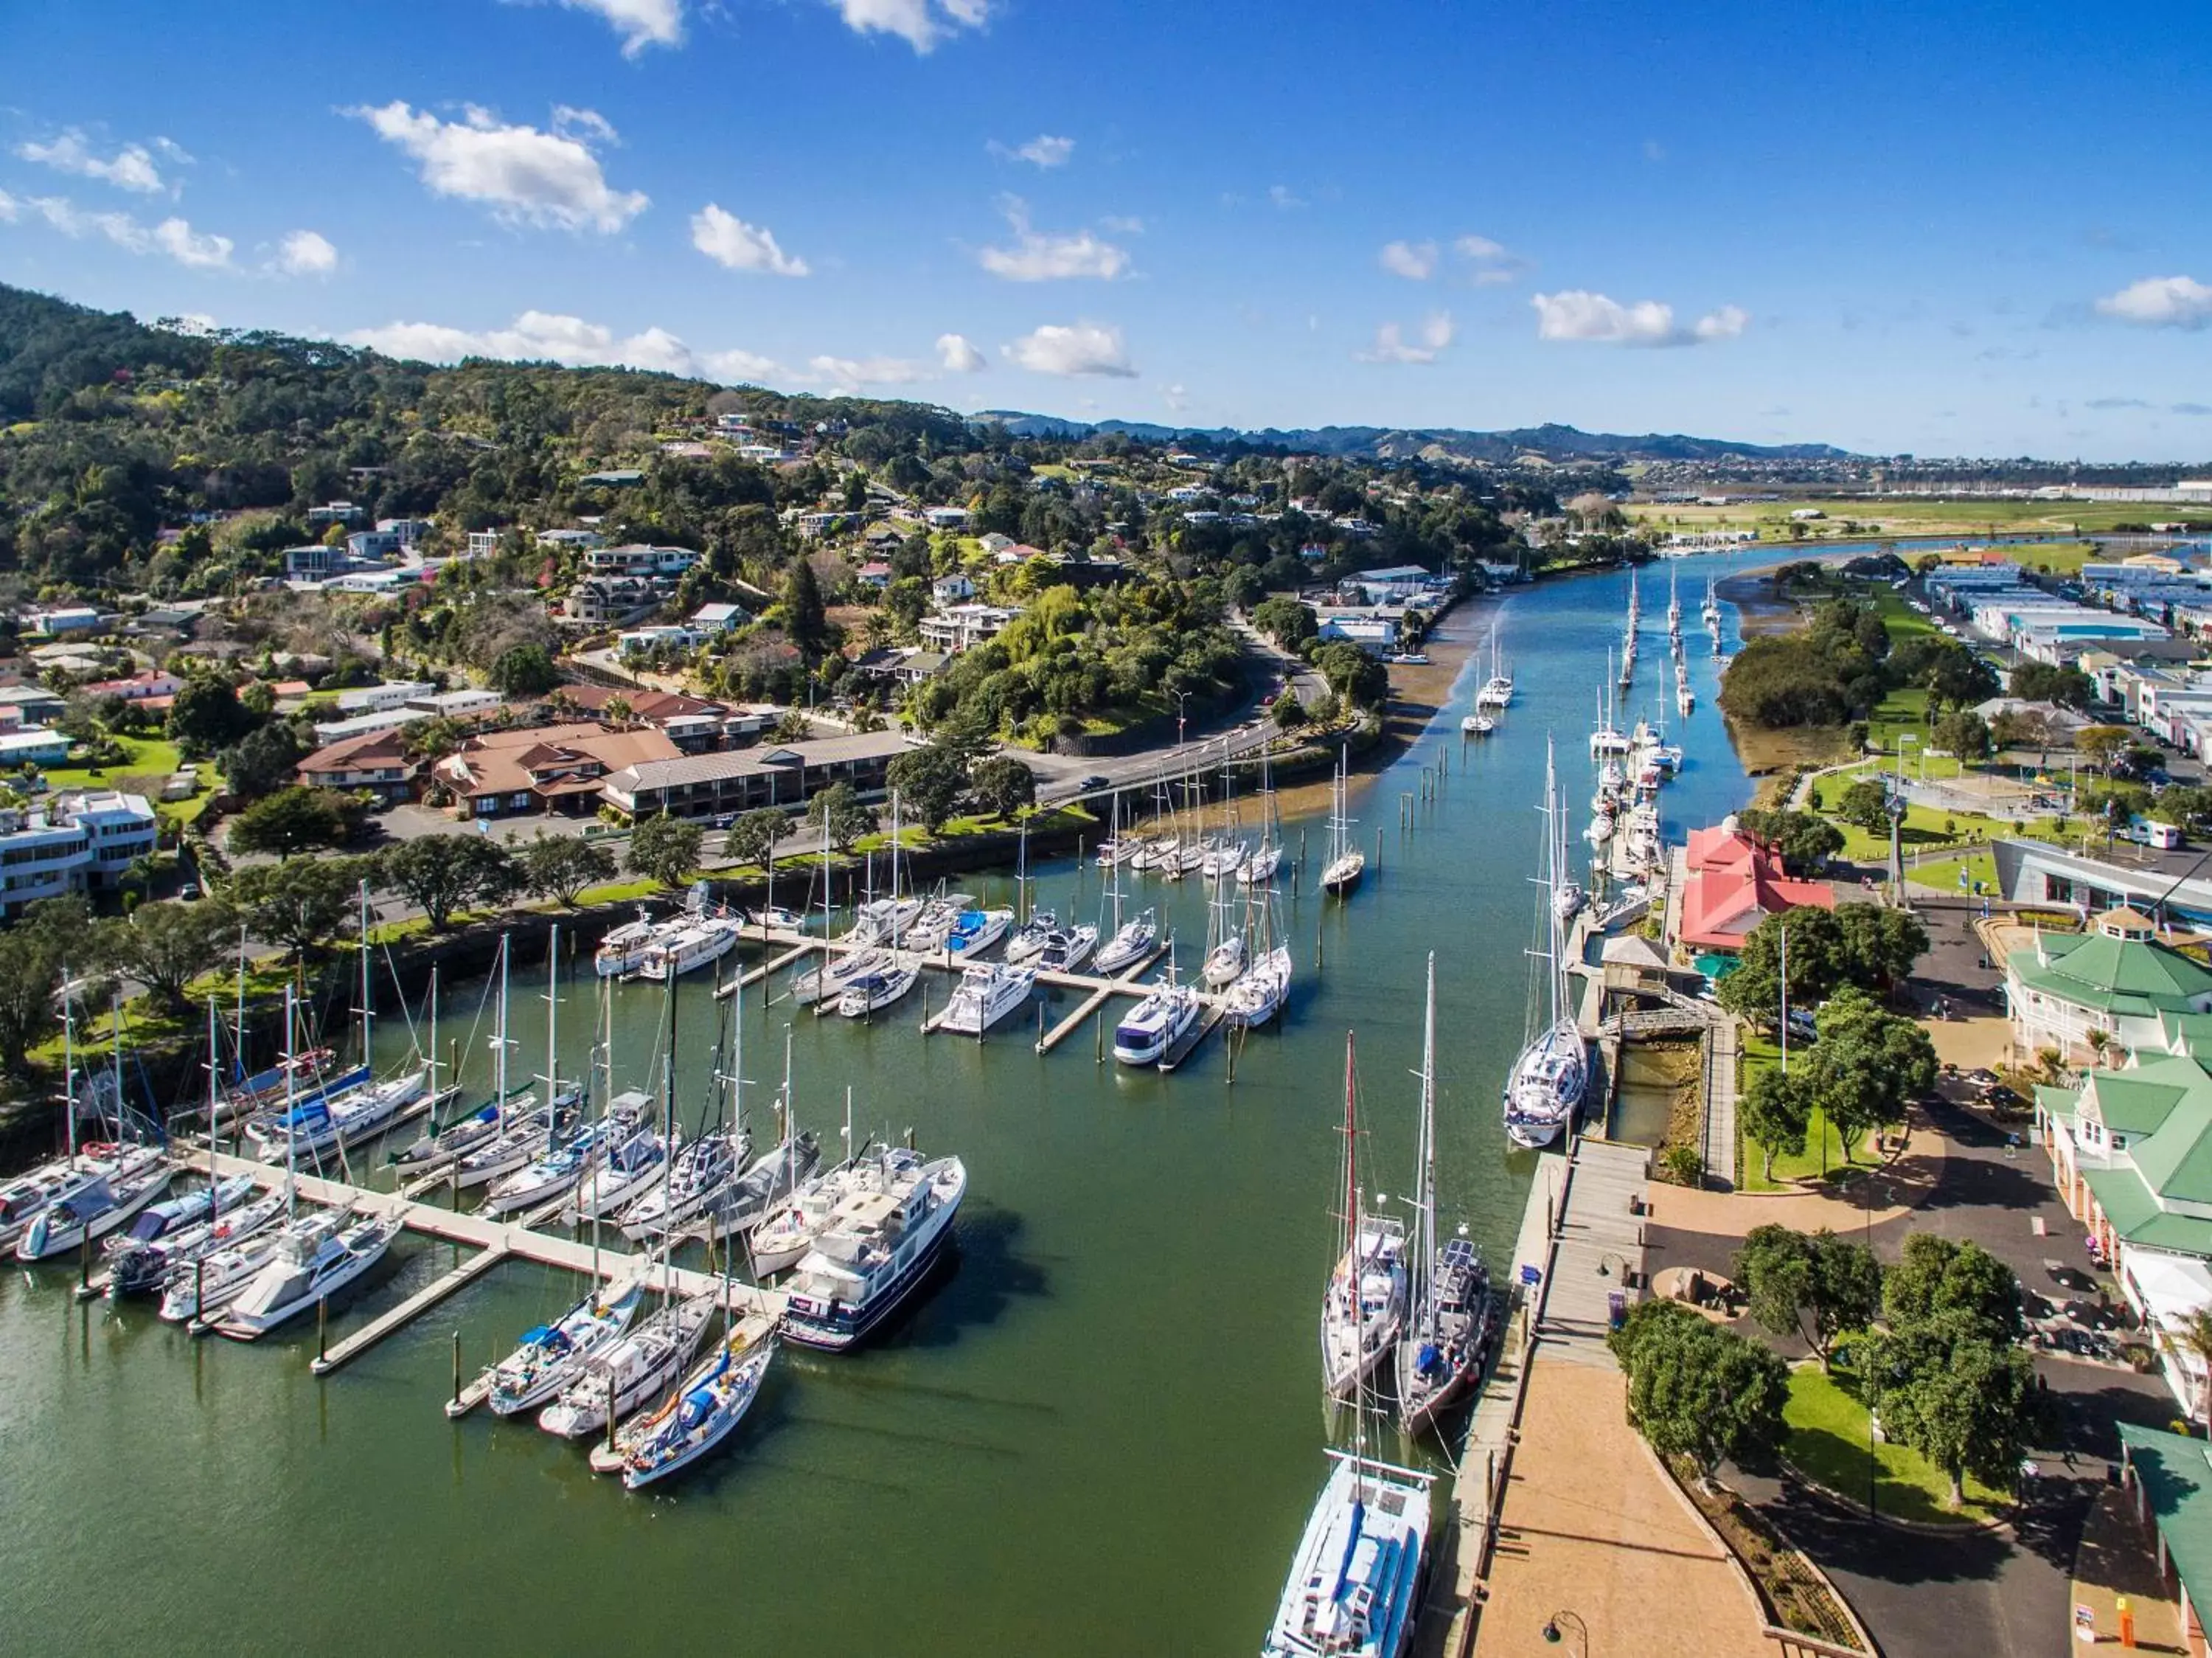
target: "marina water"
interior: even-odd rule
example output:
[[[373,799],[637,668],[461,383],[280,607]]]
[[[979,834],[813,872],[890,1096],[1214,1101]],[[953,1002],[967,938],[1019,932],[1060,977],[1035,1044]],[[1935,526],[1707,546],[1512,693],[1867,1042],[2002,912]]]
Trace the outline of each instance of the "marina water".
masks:
[[[74,1270],[10,1271],[0,1285],[0,1623],[23,1650],[270,1651],[618,1653],[678,1643],[759,1652],[900,1655],[1235,1653],[1255,1650],[1326,1465],[1316,1325],[1334,1237],[1344,1033],[1358,1033],[1365,1190],[1398,1197],[1411,1188],[1424,955],[1437,955],[1440,1233],[1463,1224],[1504,1274],[1534,1158],[1508,1152],[1498,1087],[1522,1035],[1546,732],[1555,737],[1577,836],[1590,788],[1585,741],[1624,611],[1625,574],[1566,578],[1460,608],[1442,637],[1481,640],[1495,618],[1517,696],[1495,737],[1463,741],[1458,723],[1487,664],[1478,653],[1421,741],[1352,795],[1359,840],[1382,866],[1346,905],[1311,892],[1328,834],[1306,820],[1304,893],[1283,906],[1298,972],[1285,1020],[1243,1050],[1232,1085],[1218,1035],[1170,1077],[1097,1063],[1089,1028],[1039,1058],[1033,1010],[976,1041],[920,1034],[920,993],[871,1028],[745,994],[745,1072],[755,1142],[765,1144],[789,1024],[799,1116],[834,1159],[848,1083],[860,1129],[963,1156],[971,1175],[953,1264],[933,1290],[862,1352],[840,1358],[785,1349],[754,1411],[719,1454],[660,1496],[629,1496],[528,1421],[444,1418],[456,1328],[471,1374],[580,1293],[564,1273],[509,1262],[325,1381],[313,1379],[313,1320],[252,1348],[190,1340],[143,1305],[76,1304]],[[1680,560],[1696,714],[1672,718],[1659,570],[1644,571],[1647,639],[1627,718],[1668,710],[1687,764],[1661,801],[1668,838],[1744,804],[1750,791],[1723,735],[1707,641],[1694,616],[1707,577],[1743,560]],[[411,1235],[331,1320],[331,1340],[453,1265],[452,1247]],[[641,984],[616,991],[615,1082],[651,1088],[662,991]],[[681,988],[678,1100],[696,1122],[720,1011],[703,972]],[[1124,875],[1136,903],[1158,905],[1188,972],[1203,953],[1206,887]],[[1103,877],[1063,858],[1035,869],[1036,904],[1096,919]],[[520,972],[512,1007],[518,1071],[542,1070],[542,977]],[[594,1023],[588,961],[562,1000],[563,1073],[580,1076]],[[447,985],[441,1038],[465,1036],[482,989]],[[963,881],[990,903],[1012,903],[1012,870]],[[472,1085],[488,1082],[487,1015],[468,1066]],[[1433,804],[1419,804],[1422,768],[1449,760]],[[404,1035],[387,1024],[378,1043],[391,1063]],[[951,981],[926,977],[934,1009]]]

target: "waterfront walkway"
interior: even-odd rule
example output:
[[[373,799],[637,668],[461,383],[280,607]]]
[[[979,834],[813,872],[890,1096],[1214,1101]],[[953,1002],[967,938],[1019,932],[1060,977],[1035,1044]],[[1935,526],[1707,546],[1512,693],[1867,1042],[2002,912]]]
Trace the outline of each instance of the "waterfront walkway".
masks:
[[[1556,1342],[1563,1357],[1610,1365],[1613,1361],[1604,1344],[1616,1295],[1626,1305],[1640,1299],[1644,1277],[1644,1216],[1650,1212],[1649,1152],[1645,1148],[1584,1139],[1575,1145],[1571,1177],[1559,1212],[1548,1283],[1536,1326],[1539,1340]]]

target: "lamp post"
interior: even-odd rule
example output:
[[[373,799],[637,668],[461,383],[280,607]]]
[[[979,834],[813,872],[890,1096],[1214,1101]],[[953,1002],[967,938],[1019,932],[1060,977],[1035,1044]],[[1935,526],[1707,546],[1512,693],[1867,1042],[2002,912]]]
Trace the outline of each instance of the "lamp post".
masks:
[[[1183,746],[1186,721],[1185,710],[1188,698],[1191,693],[1187,690],[1173,692],[1178,704],[1177,728],[1177,747]]]
[[[1561,1609],[1552,1615],[1540,1628],[1541,1638],[1548,1644],[1560,1644],[1565,1633],[1562,1625],[1571,1625],[1578,1640],[1581,1658],[1589,1658],[1590,1649],[1589,1631],[1583,1618],[1571,1610]]]

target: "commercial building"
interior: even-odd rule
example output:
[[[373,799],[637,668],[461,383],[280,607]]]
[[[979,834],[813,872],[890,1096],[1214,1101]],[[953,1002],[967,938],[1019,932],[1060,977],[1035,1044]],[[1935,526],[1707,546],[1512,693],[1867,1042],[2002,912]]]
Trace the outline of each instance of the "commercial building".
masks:
[[[606,777],[603,793],[607,802],[633,820],[665,814],[684,817],[712,817],[768,807],[797,807],[823,789],[844,782],[865,796],[882,793],[890,762],[909,748],[898,734],[884,731],[758,747],[738,751],[633,765]]]
[[[1749,933],[1767,917],[1799,907],[1834,908],[1835,896],[1827,883],[1788,878],[1773,852],[1744,832],[1732,816],[1719,826],[1691,831],[1684,854],[1678,936],[1686,948],[1698,951],[1739,952]]]
[[[2007,838],[1990,844],[2000,893],[2016,903],[2072,910],[2085,918],[2123,906],[2135,910],[2161,928],[2179,923],[2212,931],[2212,880],[2199,873],[2194,851],[2127,867],[2043,843]]]
[[[2025,1057],[2055,1048],[2065,1063],[2126,1060],[2192,1051],[2200,1039],[2212,1033],[2212,971],[2157,940],[2152,921],[2136,911],[2123,907],[2105,911],[2081,933],[2047,934],[2038,930],[2033,944],[2010,952],[2005,964],[2005,989],[2015,1052]],[[2212,1058],[2212,1041],[2204,1042],[2205,1052]]]
[[[59,794],[41,809],[0,809],[0,918],[14,918],[27,904],[70,893],[113,891],[133,861],[154,851],[159,833],[157,815],[143,796],[112,791]]]
[[[2132,1498],[2136,1519],[2152,1544],[2160,1578],[2177,1597],[2183,1638],[2189,1658],[2205,1658],[2208,1641],[2199,1610],[2212,1590],[2212,1460],[2204,1439],[2119,1422],[2116,1424],[2121,1446],[2121,1484]],[[2193,1415],[2200,1402],[2191,1399],[2185,1407]]]

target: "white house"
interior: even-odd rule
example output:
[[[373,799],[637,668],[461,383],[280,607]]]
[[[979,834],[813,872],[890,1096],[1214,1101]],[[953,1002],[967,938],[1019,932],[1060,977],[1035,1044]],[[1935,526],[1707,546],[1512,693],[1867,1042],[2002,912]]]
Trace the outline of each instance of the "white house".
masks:
[[[703,636],[728,632],[750,619],[750,614],[743,607],[729,602],[714,602],[701,606],[690,619],[692,629]]]
[[[404,707],[416,698],[434,693],[438,689],[434,682],[409,681],[385,683],[340,692],[335,706],[342,715],[374,712]]]
[[[969,603],[949,606],[921,619],[918,629],[925,644],[949,654],[958,654],[1002,632],[1018,613],[1013,610],[984,604]]]
[[[932,529],[950,530],[963,528],[969,523],[969,514],[966,508],[952,506],[935,506],[925,509],[922,517]]]
[[[943,606],[965,601],[973,599],[977,589],[972,579],[963,573],[956,573],[935,579],[932,586],[933,597],[939,605]]]
[[[46,808],[31,811],[0,810],[0,868],[7,872],[0,882],[0,917],[13,917],[28,903],[74,892],[113,888],[134,860],[154,851],[159,830],[156,814],[143,796],[112,791],[58,794]]]

